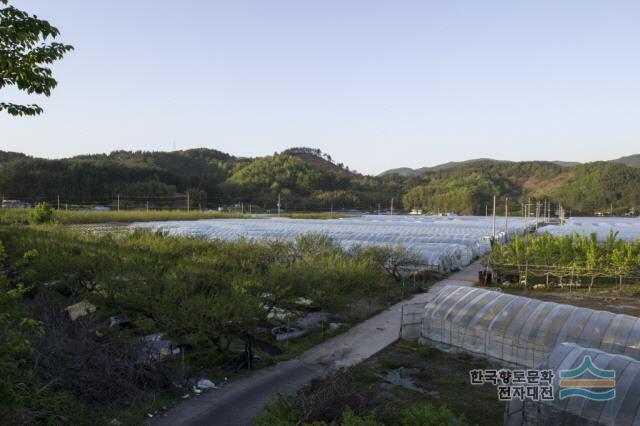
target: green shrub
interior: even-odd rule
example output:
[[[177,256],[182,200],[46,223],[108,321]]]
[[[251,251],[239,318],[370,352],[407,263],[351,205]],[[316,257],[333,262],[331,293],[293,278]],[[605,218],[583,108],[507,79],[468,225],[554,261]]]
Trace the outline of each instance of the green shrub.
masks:
[[[400,421],[400,426],[463,426],[467,424],[464,415],[457,419],[446,405],[442,405],[437,408],[431,404],[424,403],[405,410],[402,414]]]
[[[417,348],[417,352],[423,357],[429,359],[435,359],[439,358],[443,355],[442,354],[438,349],[428,346],[421,346]]]
[[[376,373],[370,369],[366,367],[362,366],[355,366],[352,370],[353,376],[356,381],[362,383],[377,383],[380,379]]]
[[[46,202],[42,202],[37,204],[34,209],[30,210],[28,215],[28,219],[31,224],[43,224],[52,222],[53,216],[53,211],[50,206]]]
[[[342,426],[383,426],[385,425],[376,419],[375,415],[371,414],[366,416],[356,416],[348,406],[344,411],[342,421]]]
[[[278,396],[267,404],[256,421],[256,426],[285,426],[296,425],[298,421],[298,416],[292,406],[293,404],[293,397],[289,396],[278,395]]]

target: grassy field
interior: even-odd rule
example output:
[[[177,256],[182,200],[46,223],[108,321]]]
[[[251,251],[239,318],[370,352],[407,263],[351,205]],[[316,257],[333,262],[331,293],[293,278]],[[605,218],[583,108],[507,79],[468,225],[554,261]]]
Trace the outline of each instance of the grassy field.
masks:
[[[363,367],[368,369],[379,377],[388,377],[389,372],[401,368],[411,373],[407,374],[412,380],[417,389],[413,390],[396,385],[396,391],[401,398],[400,403],[419,403],[427,400],[435,405],[444,404],[457,416],[463,415],[469,425],[503,425],[504,403],[498,400],[496,387],[488,385],[471,385],[469,379],[469,370],[476,369],[494,368],[485,359],[477,358],[465,353],[446,353],[429,346],[407,341],[399,341],[363,363]],[[406,397],[407,402],[401,400]]]
[[[201,211],[167,210],[155,210],[150,211],[142,210],[102,211],[76,211],[54,210],[53,218],[55,222],[66,225],[71,224],[127,223],[134,222],[167,221],[230,218],[239,218],[272,217],[276,216],[263,214],[257,215],[244,214],[235,212]],[[27,223],[29,209],[0,209],[0,224]],[[287,217],[299,219],[322,219],[339,218],[348,216],[334,213],[282,213],[280,217]]]

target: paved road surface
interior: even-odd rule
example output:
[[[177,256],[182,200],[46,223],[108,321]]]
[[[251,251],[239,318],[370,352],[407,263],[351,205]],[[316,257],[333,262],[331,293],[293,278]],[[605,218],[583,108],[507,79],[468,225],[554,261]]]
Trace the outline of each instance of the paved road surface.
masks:
[[[170,426],[181,425],[204,426],[236,426],[251,425],[271,395],[295,391],[313,379],[335,368],[353,365],[372,356],[398,339],[401,322],[401,310],[404,303],[426,303],[438,289],[448,284],[471,286],[477,281],[477,271],[481,268],[477,262],[464,269],[433,285],[428,292],[420,294],[392,306],[375,316],[353,327],[349,330],[307,350],[296,359],[280,363],[257,371],[253,374],[230,383],[222,389],[210,391],[182,402],[162,415],[150,420],[147,424],[151,426]]]

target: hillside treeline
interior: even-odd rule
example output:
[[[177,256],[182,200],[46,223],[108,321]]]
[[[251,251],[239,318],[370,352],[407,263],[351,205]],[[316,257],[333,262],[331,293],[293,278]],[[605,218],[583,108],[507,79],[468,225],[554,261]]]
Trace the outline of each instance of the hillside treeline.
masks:
[[[493,194],[498,197],[499,215],[503,210],[505,196],[509,197],[511,210],[521,212],[521,203],[545,199],[556,205],[560,203],[575,214],[592,215],[597,212],[624,214],[632,207],[640,206],[640,169],[610,162],[597,162],[565,167],[549,162],[534,161],[530,162],[511,162],[479,161],[444,170],[424,174],[418,178],[421,182],[407,191],[403,198],[404,207],[419,208],[428,211],[453,211],[465,214],[484,214],[486,205],[491,212]]]
[[[307,148],[293,148],[278,154],[257,158],[239,158],[213,149],[197,149],[169,152],[116,151],[109,154],[79,156],[67,159],[51,160],[28,157],[18,153],[0,152],[0,192],[6,197],[31,201],[52,200],[61,195],[67,202],[80,204],[95,203],[112,204],[118,195],[125,199],[156,200],[189,194],[190,208],[214,208],[241,203],[263,209],[276,209],[279,196],[282,209],[288,210],[389,209],[394,198],[394,209],[421,210],[425,213],[451,211],[461,214],[484,214],[487,208],[491,211],[492,197],[497,196],[501,214],[506,196],[513,214],[521,213],[521,203],[545,199],[555,205],[560,203],[574,214],[591,215],[598,211],[622,214],[640,204],[640,169],[613,162],[595,162],[567,167],[551,162],[503,162],[488,160],[469,162],[415,176],[386,175],[382,176],[368,176],[356,173],[319,150]],[[155,208],[171,207],[160,203]],[[180,201],[180,207],[186,207],[185,201]]]

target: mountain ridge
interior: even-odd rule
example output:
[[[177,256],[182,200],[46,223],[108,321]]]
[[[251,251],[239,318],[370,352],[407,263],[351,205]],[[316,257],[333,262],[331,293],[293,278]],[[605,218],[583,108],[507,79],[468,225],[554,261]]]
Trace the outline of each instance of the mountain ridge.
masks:
[[[451,161],[433,166],[427,166],[414,169],[407,167],[394,168],[381,172],[376,176],[384,176],[394,174],[406,177],[411,176],[417,176],[429,172],[448,169],[471,163],[484,162],[509,163],[515,163],[518,161],[506,160],[500,160],[489,158],[478,158],[461,161]],[[625,156],[616,159],[604,161],[622,164],[632,167],[640,167],[640,154]],[[555,164],[561,167],[572,167],[584,163],[572,161],[556,160],[551,161],[541,160],[546,162]],[[527,160],[520,162],[535,161],[537,160]]]
[[[252,158],[237,157],[214,149],[205,148],[175,151],[115,151],[108,154],[82,155],[64,159],[46,159],[30,157],[19,153],[0,153],[0,193],[8,199],[57,202],[58,196],[71,205],[86,206],[107,204],[116,207],[113,200],[120,199],[124,208],[140,208],[147,200],[152,200],[151,208],[183,208],[187,198],[193,208],[217,209],[223,206],[253,205],[255,211],[273,209],[280,198],[284,209],[309,211],[314,210],[353,209],[374,211],[390,205],[393,198],[395,209],[416,210],[428,213],[454,211],[463,214],[484,214],[485,207],[495,196],[502,200],[508,197],[516,210],[527,199],[545,199],[572,209],[574,213],[593,214],[611,209],[622,214],[640,205],[640,167],[634,166],[640,155],[629,156],[614,160],[577,164],[568,162],[530,161],[520,162],[480,159],[447,163],[429,168],[418,175],[389,174],[381,176],[362,175],[315,148],[298,147],[265,156]]]

